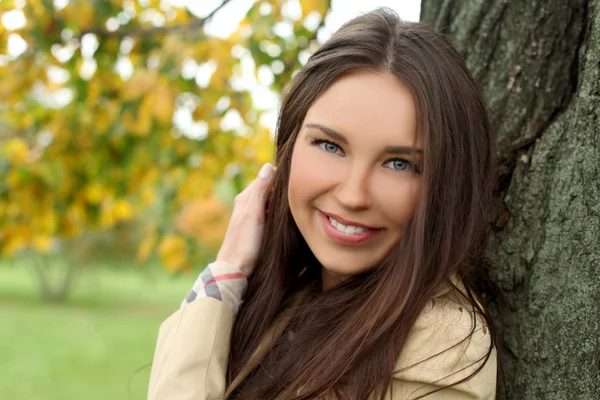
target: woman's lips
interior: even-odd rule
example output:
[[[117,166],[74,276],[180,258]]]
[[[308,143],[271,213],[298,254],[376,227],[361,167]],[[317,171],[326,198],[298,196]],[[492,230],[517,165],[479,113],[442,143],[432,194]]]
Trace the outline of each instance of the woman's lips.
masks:
[[[368,229],[367,231],[358,233],[348,234],[341,232],[334,226],[332,224],[328,216],[319,210],[318,211],[319,217],[321,221],[324,233],[329,237],[338,243],[350,246],[357,246],[363,244],[377,236],[383,229]],[[360,226],[364,227],[364,225],[356,225]],[[337,220],[334,216],[333,218]]]
[[[323,214],[334,219],[338,222],[341,223],[346,226],[356,226],[361,227],[367,229],[373,229],[375,230],[379,228],[377,228],[359,223],[354,221],[350,221],[343,218],[335,214],[322,212],[324,213]]]

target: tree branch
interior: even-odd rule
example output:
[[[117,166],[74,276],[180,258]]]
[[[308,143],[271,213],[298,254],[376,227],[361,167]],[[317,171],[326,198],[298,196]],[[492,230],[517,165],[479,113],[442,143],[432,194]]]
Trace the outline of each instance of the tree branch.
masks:
[[[203,28],[206,22],[232,0],[224,0],[221,4],[209,13],[206,17],[198,19],[191,23],[162,27],[158,27],[146,29],[142,29],[138,27],[127,27],[111,31],[104,28],[94,28],[83,31],[77,36],[78,40],[86,34],[94,34],[101,38],[121,38],[129,36],[130,37],[145,37],[150,36],[185,32]]]

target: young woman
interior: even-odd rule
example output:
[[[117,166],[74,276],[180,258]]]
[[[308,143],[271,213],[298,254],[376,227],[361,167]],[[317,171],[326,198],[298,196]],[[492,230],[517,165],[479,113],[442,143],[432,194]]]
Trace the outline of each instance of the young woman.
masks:
[[[459,54],[443,37],[419,23],[404,23],[391,10],[379,9],[349,21],[310,58],[285,93],[277,129],[276,169],[266,164],[255,181],[237,197],[230,225],[216,261],[204,270],[180,309],[161,325],[151,376],[148,399],[405,399],[414,398],[465,399],[494,399],[496,386],[495,336],[490,321],[477,298],[488,228],[495,168],[493,140],[485,102]]]

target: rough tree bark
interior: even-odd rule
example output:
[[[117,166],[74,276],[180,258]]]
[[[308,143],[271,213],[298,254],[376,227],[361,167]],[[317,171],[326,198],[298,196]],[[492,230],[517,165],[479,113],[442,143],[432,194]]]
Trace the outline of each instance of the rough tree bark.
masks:
[[[449,35],[466,57],[467,62],[482,86],[492,113],[503,174],[499,183],[501,210],[498,215],[497,228],[489,248],[492,273],[503,289],[512,310],[512,322],[504,311],[495,311],[503,332],[506,397],[512,399],[600,399],[600,30],[600,0],[422,0],[421,18]]]

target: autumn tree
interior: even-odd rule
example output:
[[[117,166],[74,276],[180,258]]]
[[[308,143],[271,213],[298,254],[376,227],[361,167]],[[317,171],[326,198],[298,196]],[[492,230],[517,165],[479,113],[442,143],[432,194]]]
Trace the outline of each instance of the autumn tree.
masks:
[[[484,91],[492,112],[502,173],[498,186],[500,203],[495,234],[489,249],[492,273],[505,293],[512,313],[499,306],[498,318],[503,331],[503,361],[506,383],[506,399],[600,399],[600,205],[600,0],[546,1],[509,1],[499,0],[467,1],[423,0],[421,18],[450,35],[462,52]]]
[[[326,0],[265,0],[254,2],[236,31],[224,39],[207,33],[204,25],[227,7],[235,7],[235,1],[225,0],[203,18],[192,13],[188,8],[157,0],[74,0],[59,2],[44,0],[1,0],[0,13],[4,21],[17,15],[26,22],[15,28],[0,24],[0,251],[4,258],[27,249],[40,253],[50,252],[57,243],[75,239],[90,230],[111,230],[118,224],[140,218],[146,225],[146,235],[137,255],[140,263],[156,252],[171,272],[189,268],[202,246],[214,247],[223,218],[203,219],[216,224],[213,230],[205,228],[204,233],[178,231],[174,217],[185,206],[196,201],[196,211],[225,214],[229,211],[215,200],[215,190],[228,185],[233,195],[252,178],[261,164],[272,159],[271,131],[261,123],[261,111],[254,106],[250,86],[243,81],[244,68],[252,67],[251,74],[267,73],[270,88],[279,92],[309,53],[331,3]],[[67,274],[60,290],[45,288],[46,297],[64,297],[71,274]],[[6,51],[11,41],[25,44],[23,53],[13,56]],[[37,268],[41,283],[45,280],[43,268]]]

